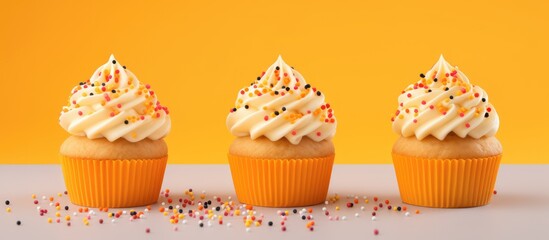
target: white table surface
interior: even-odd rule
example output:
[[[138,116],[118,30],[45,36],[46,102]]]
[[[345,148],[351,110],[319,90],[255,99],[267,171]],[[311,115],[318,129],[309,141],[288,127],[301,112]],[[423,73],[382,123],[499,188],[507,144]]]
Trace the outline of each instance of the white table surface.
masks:
[[[280,217],[276,213],[278,209],[256,207],[257,215],[264,214],[264,224],[259,227],[252,226],[247,233],[242,217],[224,217],[224,224],[220,226],[215,220],[209,228],[205,220],[203,229],[198,226],[198,219],[187,218],[187,224],[173,224],[157,210],[166,199],[162,197],[145,219],[129,221],[129,215],[123,216],[113,224],[106,213],[93,209],[97,214],[92,216],[87,227],[81,219],[87,215],[80,212],[76,217],[71,214],[79,208],[69,203],[67,195],[58,198],[57,194],[65,190],[60,165],[0,165],[0,203],[2,207],[0,214],[0,239],[228,239],[334,239],[343,237],[351,239],[549,239],[549,165],[501,165],[496,187],[497,193],[490,204],[484,207],[460,209],[436,209],[407,206],[411,216],[406,217],[404,212],[389,211],[385,208],[378,212],[376,221],[372,221],[371,214],[374,205],[373,197],[377,196],[382,201],[388,198],[393,206],[404,206],[399,198],[396,180],[392,165],[335,165],[333,172],[329,194],[338,193],[341,198],[335,204],[313,206],[314,232],[306,228],[307,221],[302,220],[298,214],[290,214],[286,223],[287,231],[281,232]],[[168,165],[163,187],[171,190],[172,197],[178,199],[186,189],[192,188],[197,196],[204,190],[207,197],[220,196],[226,201],[229,195],[236,201],[228,165]],[[61,223],[55,223],[55,209],[49,205],[49,200],[42,200],[42,196],[52,196],[64,206],[69,205],[69,211],[61,210]],[[48,209],[46,216],[40,216],[32,199],[31,194],[37,194],[42,209]],[[361,203],[349,209],[344,205],[358,195]],[[323,207],[327,208],[331,216],[340,216],[340,221],[330,220],[322,212]],[[67,226],[64,217],[67,213],[72,216],[71,227]],[[6,212],[5,200],[10,200],[11,213]],[[362,201],[365,195],[371,201],[366,204]],[[268,221],[274,221],[274,227],[267,226]],[[47,223],[48,216],[53,219],[54,223]],[[379,229],[379,235],[373,235],[374,229]],[[97,223],[100,218],[106,221],[102,224]],[[16,225],[17,220],[23,221],[21,226]],[[420,210],[421,214],[415,214],[415,210]],[[365,211],[360,210],[361,205],[365,207]],[[224,225],[230,221],[231,227]],[[339,211],[334,210],[336,206],[340,207]],[[145,233],[148,227],[151,233]]]

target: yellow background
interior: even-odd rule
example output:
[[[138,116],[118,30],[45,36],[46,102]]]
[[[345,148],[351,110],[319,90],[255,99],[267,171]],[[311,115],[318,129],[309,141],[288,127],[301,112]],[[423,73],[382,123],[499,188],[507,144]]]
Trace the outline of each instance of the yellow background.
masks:
[[[549,106],[548,101],[549,1],[409,1],[398,3],[391,1],[186,1],[173,2],[153,1],[129,1],[123,4],[116,1],[1,1],[0,6],[0,74],[1,86],[0,163],[58,163],[58,147],[68,135],[58,124],[59,113],[74,85],[86,79],[114,53],[118,60],[134,72],[142,82],[150,83],[163,104],[170,107],[173,127],[168,138],[171,163],[225,163],[228,146],[233,138],[226,129],[225,119],[241,87],[245,86],[275,61],[278,54],[303,74],[307,81],[322,90],[333,107],[339,123],[335,140],[338,163],[391,163],[390,150],[397,135],[392,132],[390,118],[396,109],[398,93],[431,67],[442,52],[451,64],[458,65],[472,82],[481,86],[487,91],[500,116],[501,124],[498,138],[504,143],[504,163],[549,163]]]

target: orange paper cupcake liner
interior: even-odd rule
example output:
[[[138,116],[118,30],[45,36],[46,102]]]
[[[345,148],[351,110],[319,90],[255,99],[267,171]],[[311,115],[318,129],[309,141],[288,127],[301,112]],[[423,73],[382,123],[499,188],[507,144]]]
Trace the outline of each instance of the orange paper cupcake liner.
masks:
[[[252,205],[270,207],[289,207],[315,205],[324,202],[327,195],[334,159],[334,155],[318,158],[294,159],[266,159],[237,156],[229,154],[228,157],[234,185],[237,196],[240,202]]]
[[[101,160],[74,158],[65,156],[61,156],[62,162],[62,167],[66,185],[71,202],[77,205],[92,207],[107,207],[111,208],[120,207],[131,207],[148,205],[155,203],[158,199],[167,162],[167,157],[152,159],[110,160]]]
[[[393,153],[393,160],[401,197],[403,202],[414,205],[441,208],[454,208],[483,206],[490,202],[493,192],[501,159],[501,155],[483,158],[461,159],[433,159],[405,156]]]

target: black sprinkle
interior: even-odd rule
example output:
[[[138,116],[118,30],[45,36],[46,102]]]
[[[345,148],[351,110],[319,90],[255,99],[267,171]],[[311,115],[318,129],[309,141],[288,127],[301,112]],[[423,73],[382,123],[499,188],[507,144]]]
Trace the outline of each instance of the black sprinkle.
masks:
[[[425,76],[422,72],[420,75],[421,78],[425,78]]]
[[[280,67],[278,66],[277,65],[276,70],[280,70]]]
[[[94,87],[94,84],[91,84],[91,87]]]
[[[447,87],[446,86],[445,91],[448,91],[450,89]]]
[[[286,107],[282,107],[282,111],[286,111]]]
[[[221,209],[220,205],[219,207],[218,205],[215,209],[216,211],[220,211]]]
[[[278,116],[280,114],[278,113],[280,112],[276,111],[273,113]]]
[[[212,204],[212,201],[210,200],[209,199],[207,203],[210,205]]]
[[[275,86],[272,84],[270,84],[270,87],[273,88]]]
[[[232,109],[234,113],[235,112],[238,110],[235,108]]]
[[[105,86],[105,83],[100,84],[103,86]]]
[[[317,91],[317,96],[321,96],[321,92],[319,91]]]
[[[429,88],[428,92],[432,92],[431,88],[430,90]]]
[[[486,102],[486,98],[482,98],[482,102]]]
[[[269,221],[268,224],[268,226],[273,226],[273,222],[271,221]]]
[[[201,223],[199,225],[201,228],[205,226],[203,225],[205,224]]]
[[[303,219],[301,220],[306,220],[306,216],[304,215],[303,214],[301,218]]]
[[[21,221],[18,220],[16,223],[19,227],[22,223],[21,222]]]
[[[293,213],[296,214],[297,213],[297,209],[293,209]]]
[[[451,99],[455,98],[453,96],[449,96],[450,100]]]
[[[111,90],[112,93],[116,93],[116,90]]]
[[[281,88],[281,89],[285,89],[287,87],[283,85]]]
[[[306,89],[310,88],[312,86],[309,84],[307,84],[303,87]]]
[[[262,78],[259,76],[255,79],[260,80]]]
[[[250,107],[247,105],[245,105],[245,109],[248,109]]]
[[[275,95],[278,95],[280,93],[278,91],[274,91]]]
[[[180,208],[178,212],[181,214],[183,213],[183,209]]]
[[[84,85],[85,83],[84,82],[80,82],[79,85]]]
[[[116,60],[113,60],[112,63],[115,64],[116,64]]]
[[[126,69],[126,66],[123,66],[124,69]]]
[[[402,208],[399,206],[397,207],[397,211],[401,211]]]
[[[286,87],[286,91],[290,91],[290,88],[288,87]]]
[[[436,82],[439,80],[436,78],[434,78],[433,81]]]
[[[168,208],[171,210],[173,210],[173,206],[170,205]]]
[[[10,205],[10,201],[8,200],[6,200],[5,203],[6,205]]]
[[[69,206],[65,206],[64,208],[67,212],[69,210]]]
[[[490,117],[489,116],[489,113],[487,111],[484,116],[486,118]]]
[[[129,124],[129,121],[127,120],[124,121],[124,124]],[[171,206],[170,206],[171,207]],[[171,208],[170,208],[171,209]]]
[[[95,93],[90,93],[90,96],[93,96],[94,94]]]

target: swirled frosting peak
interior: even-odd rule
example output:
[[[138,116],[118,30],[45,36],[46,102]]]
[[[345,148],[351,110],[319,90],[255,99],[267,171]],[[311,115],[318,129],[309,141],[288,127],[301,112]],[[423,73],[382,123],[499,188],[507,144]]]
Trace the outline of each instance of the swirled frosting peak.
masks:
[[[442,141],[451,132],[462,138],[469,136],[477,139],[482,137],[495,135],[499,127],[499,118],[495,109],[489,102],[488,94],[480,87],[471,84],[468,79],[458,68],[451,65],[442,56],[429,72],[420,74],[420,80],[408,86],[398,97],[398,108],[395,114],[391,119],[393,130],[405,137],[415,136],[419,140],[431,135]]]
[[[276,62],[272,65],[247,87],[242,88],[237,95],[235,107],[231,109],[226,121],[226,125],[232,134],[239,137],[249,136],[253,139],[263,136],[273,141],[285,138],[293,144],[298,144],[304,136],[308,137],[317,142],[327,139],[331,139],[335,134],[337,122],[330,104],[325,103],[324,94],[306,82],[302,75],[284,62],[280,55]]]
[[[131,142],[136,142],[146,138],[157,140],[167,135],[171,126],[168,108],[160,104],[155,93],[148,84],[141,83],[134,74],[123,66],[111,55],[107,63],[98,68],[88,80],[81,82],[72,90],[68,105],[63,108],[59,120],[60,125],[71,134],[78,136],[85,136],[90,139],[105,138],[112,142],[122,137]]]

